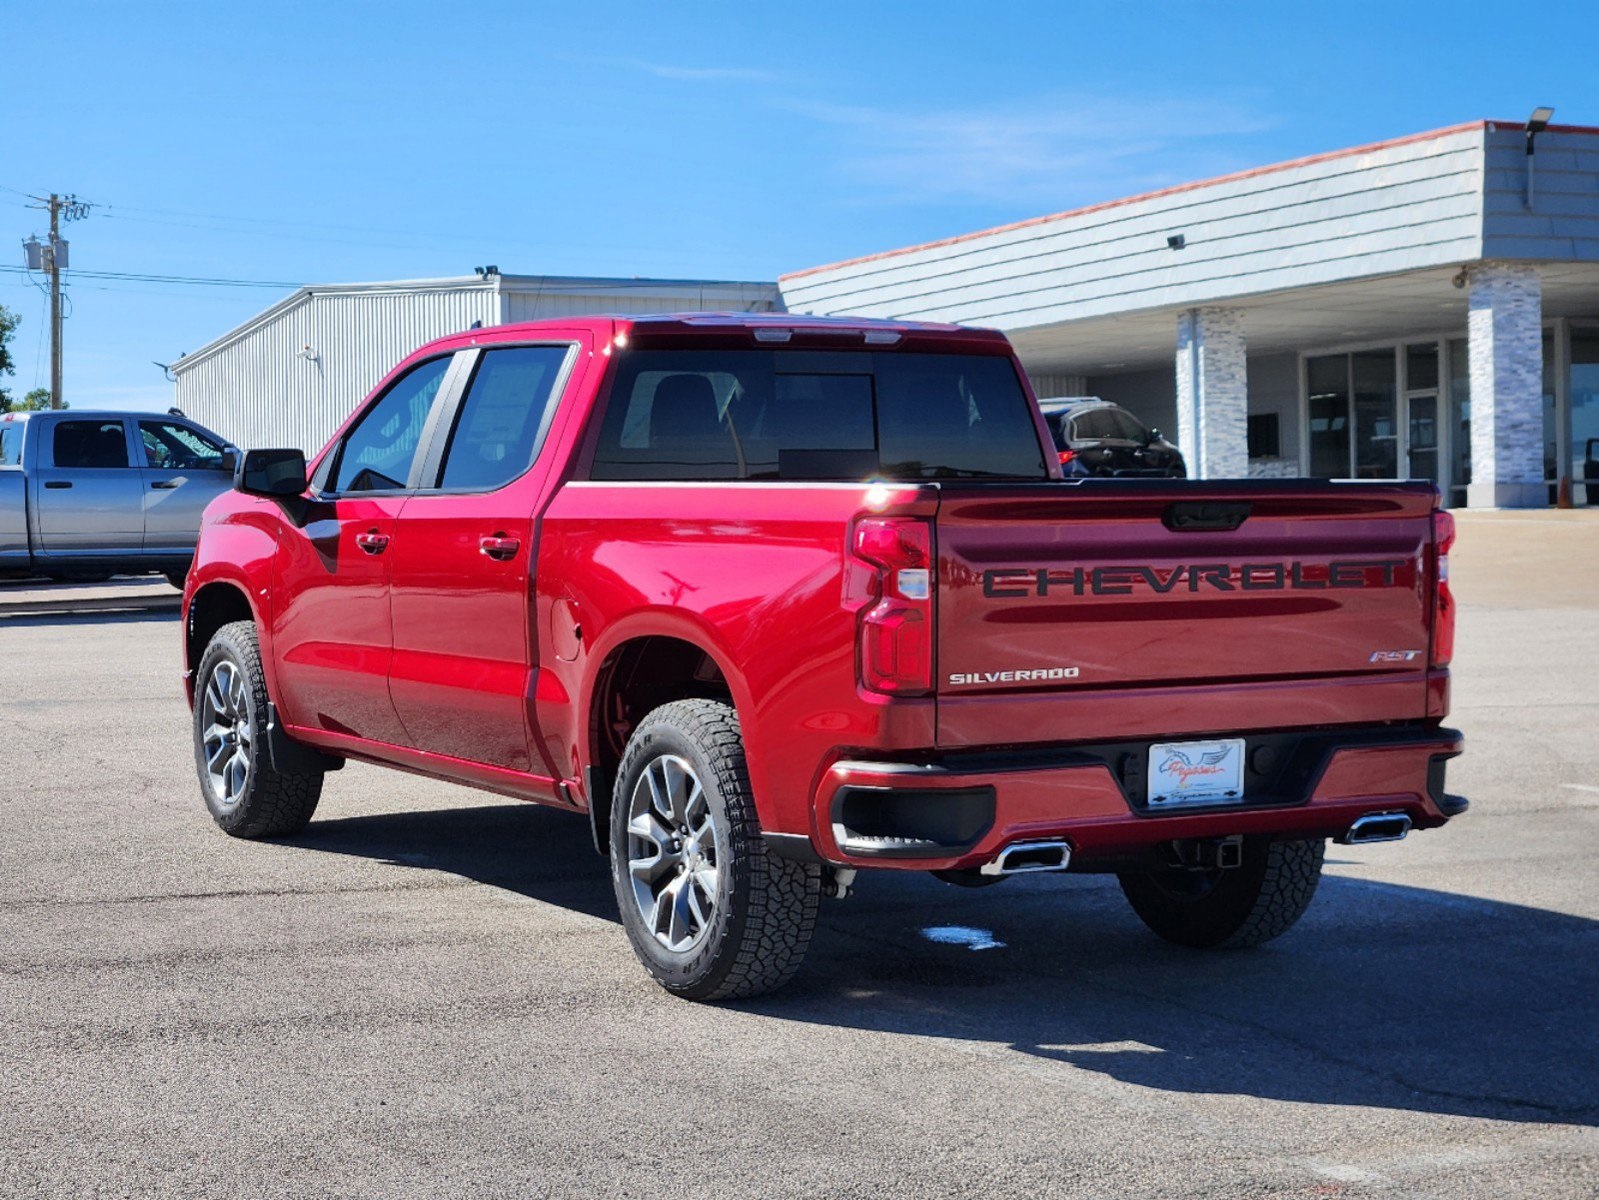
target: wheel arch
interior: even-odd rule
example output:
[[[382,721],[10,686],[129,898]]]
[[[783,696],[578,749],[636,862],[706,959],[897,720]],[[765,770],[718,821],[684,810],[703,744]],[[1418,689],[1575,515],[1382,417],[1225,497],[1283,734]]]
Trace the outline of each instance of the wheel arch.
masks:
[[[247,589],[237,581],[220,577],[198,586],[188,603],[184,623],[184,678],[192,702],[193,696],[194,674],[206,649],[217,630],[234,621],[249,620],[256,624],[259,633],[262,629],[262,624]]]
[[[616,772],[632,730],[649,711],[678,699],[714,699],[730,704],[744,722],[754,704],[743,676],[708,632],[684,621],[643,621],[624,630],[616,628],[592,657],[598,664],[589,676],[583,693],[581,758],[585,776],[583,781],[596,848],[602,855],[608,852],[607,831]]]

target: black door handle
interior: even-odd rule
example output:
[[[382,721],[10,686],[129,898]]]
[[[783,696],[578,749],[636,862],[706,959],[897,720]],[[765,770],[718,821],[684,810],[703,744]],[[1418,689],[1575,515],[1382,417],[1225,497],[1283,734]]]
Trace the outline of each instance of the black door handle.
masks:
[[[175,480],[153,481],[150,488],[158,490],[170,490],[175,489],[180,486],[178,481]]]
[[[51,480],[45,482],[44,486],[48,489],[69,489],[73,487],[73,482],[62,480]]]

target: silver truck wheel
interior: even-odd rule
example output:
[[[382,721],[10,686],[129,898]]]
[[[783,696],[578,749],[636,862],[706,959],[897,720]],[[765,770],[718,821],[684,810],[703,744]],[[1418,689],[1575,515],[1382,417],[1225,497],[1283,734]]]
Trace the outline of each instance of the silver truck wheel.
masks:
[[[216,823],[228,834],[246,839],[281,836],[299,831],[309,822],[319,800],[324,774],[275,770],[266,749],[266,717],[268,702],[255,625],[247,620],[224,625],[212,638],[197,669],[194,714],[194,752],[202,795]]]
[[[806,952],[819,907],[821,867],[774,857],[762,837],[748,780],[738,719],[732,707],[704,699],[663,704],[635,728],[618,771],[611,814],[610,843],[613,882],[623,924],[636,953],[651,976],[672,993],[698,1000],[745,998],[775,990],[797,971]]]

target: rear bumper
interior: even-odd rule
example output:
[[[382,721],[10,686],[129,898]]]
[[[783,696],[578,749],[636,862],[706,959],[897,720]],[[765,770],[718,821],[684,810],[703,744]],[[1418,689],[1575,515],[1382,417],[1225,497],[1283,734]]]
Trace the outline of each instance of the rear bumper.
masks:
[[[1240,834],[1291,837],[1342,837],[1361,816],[1381,812],[1404,813],[1418,829],[1438,827],[1465,808],[1465,801],[1444,792],[1445,763],[1464,749],[1460,733],[1439,727],[1375,728],[1247,734],[1247,803],[1152,815],[1144,811],[1142,772],[1149,742],[1119,743],[1038,753],[955,755],[930,763],[842,760],[825,773],[813,798],[813,829],[808,848],[800,838],[773,838],[775,851],[798,856],[809,850],[830,863],[921,870],[976,867],[995,858],[1005,847],[1019,841],[1062,839],[1070,844],[1073,868],[1106,870],[1173,840],[1218,838]]]

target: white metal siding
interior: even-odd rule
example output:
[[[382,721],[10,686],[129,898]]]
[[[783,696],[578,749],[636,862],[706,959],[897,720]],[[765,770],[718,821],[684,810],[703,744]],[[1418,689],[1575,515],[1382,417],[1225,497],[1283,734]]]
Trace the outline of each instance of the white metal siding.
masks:
[[[781,298],[776,285],[712,282],[615,281],[599,286],[514,278],[505,280],[505,322],[510,323],[551,318],[600,314],[641,314],[692,311],[764,312],[781,309]]]
[[[1289,288],[1466,261],[1480,256],[1484,130],[1476,128],[1244,175],[852,264],[787,277],[781,281],[785,302],[792,311],[945,320],[1013,329],[1145,309],[1189,306]],[[1177,232],[1186,236],[1186,248],[1172,251],[1165,240]]]
[[[495,324],[500,306],[492,285],[424,290],[312,292],[290,307],[190,365],[175,366],[177,405],[187,414],[244,448],[299,447],[309,454],[321,448],[338,426],[395,364],[425,342],[469,327],[474,320]],[[317,353],[315,360],[298,356],[308,344]]]
[[[513,276],[384,285],[336,286],[299,292],[175,366],[177,406],[243,448],[286,446],[316,452],[389,370],[418,346],[481,321],[485,326],[544,318],[604,313],[643,313],[694,310],[769,311],[782,308],[776,284],[681,281],[592,280]],[[301,356],[308,344],[317,357]]]

